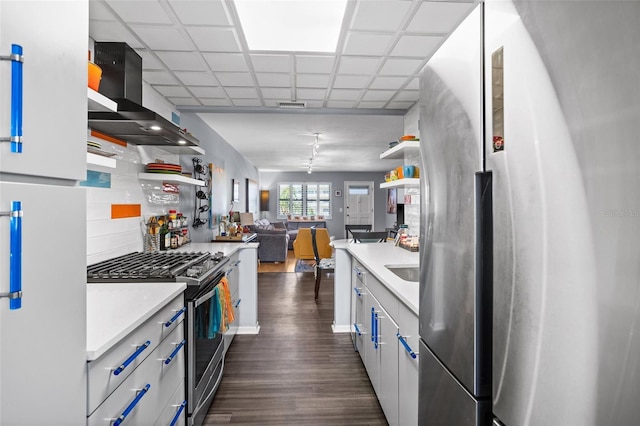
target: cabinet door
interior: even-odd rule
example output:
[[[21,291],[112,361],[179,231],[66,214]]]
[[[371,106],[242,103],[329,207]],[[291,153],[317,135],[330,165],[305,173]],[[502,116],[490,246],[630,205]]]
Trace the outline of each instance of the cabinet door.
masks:
[[[379,372],[380,355],[378,340],[376,314],[380,311],[378,302],[369,291],[367,287],[367,293],[365,296],[365,304],[366,308],[364,312],[364,320],[369,332],[364,339],[364,356],[363,361],[373,387],[378,396],[379,391],[379,382],[380,370]]]
[[[231,258],[226,270],[226,277],[228,281],[229,289],[231,292],[231,299],[234,311],[234,321],[229,324],[227,331],[223,334],[224,344],[224,348],[225,354],[228,349],[238,329],[238,324],[240,319],[239,312],[239,292],[240,274],[239,269],[240,261],[237,253],[231,256]]]
[[[419,371],[418,350],[419,346],[418,323],[418,316],[409,311],[404,305],[400,307],[398,319],[399,333],[405,341],[406,347],[399,338],[397,341],[398,353],[398,385],[399,407],[398,412],[399,424],[405,426],[418,425],[418,383]],[[415,358],[411,355],[413,351]]]
[[[240,312],[240,319],[238,323],[243,333],[257,333],[259,329],[259,325],[257,316],[258,310],[257,277],[257,247],[250,247],[248,248],[242,248],[239,252],[239,277],[240,275],[239,294],[240,304],[238,308]]]
[[[398,351],[397,340],[398,326],[382,306],[378,305],[376,309],[375,321],[377,321],[376,328],[378,343],[379,365],[379,370],[380,374],[379,379],[378,396],[381,406],[390,425],[398,425]]]
[[[85,235],[86,213],[85,190],[80,188],[0,182],[0,211],[10,210],[12,201],[20,201],[22,205],[22,308],[9,310],[9,300],[0,298],[0,424],[54,424],[77,425],[86,423],[86,239]],[[0,217],[0,293],[9,292],[10,222],[9,217]],[[64,226],[57,226],[61,222],[55,218],[64,218]]]
[[[0,172],[78,180],[86,179],[87,86],[88,1],[32,1],[0,1],[0,56],[10,55],[12,44],[22,45],[24,58],[23,66],[22,129],[23,140],[22,153],[11,153],[11,143],[0,143]],[[8,137],[11,133],[11,61],[0,61],[0,137]]]
[[[351,295],[352,303],[352,329],[354,345],[364,363],[365,362],[367,339],[371,339],[370,330],[370,316],[367,315],[366,295],[368,290],[358,278],[358,269],[354,268],[352,279],[352,287],[353,291]]]

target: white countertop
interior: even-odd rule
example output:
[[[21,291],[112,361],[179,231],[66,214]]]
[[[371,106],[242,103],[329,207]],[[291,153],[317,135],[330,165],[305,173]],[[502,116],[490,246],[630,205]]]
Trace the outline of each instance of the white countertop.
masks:
[[[414,266],[419,265],[419,253],[406,250],[395,246],[391,242],[381,243],[351,243],[344,240],[342,241],[336,241],[334,245],[335,249],[345,249],[364,266],[401,301],[415,313],[419,315],[419,283],[415,282],[405,281],[386,268],[385,265],[402,266]]]
[[[186,287],[185,283],[166,282],[158,283],[142,282],[144,283],[93,283],[87,284],[87,360],[91,361],[97,359],[123,338],[130,333],[156,313],[170,301],[183,292]]]

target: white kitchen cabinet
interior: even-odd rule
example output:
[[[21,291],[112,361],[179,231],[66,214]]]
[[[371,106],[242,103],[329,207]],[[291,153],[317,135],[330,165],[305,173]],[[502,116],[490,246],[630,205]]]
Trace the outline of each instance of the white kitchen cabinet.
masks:
[[[238,334],[258,334],[260,329],[258,318],[257,263],[258,265],[257,252],[258,243],[249,243],[244,245],[238,252],[240,261],[239,276],[240,281],[238,295],[239,304],[238,309],[240,319],[238,322],[239,327],[237,331]]]
[[[9,211],[13,201],[20,201],[22,210],[22,296],[20,309],[10,310],[8,298],[0,298],[0,425],[81,425],[86,421],[85,403],[86,397],[86,343],[85,336],[86,306],[85,233],[86,195],[84,190],[72,187],[24,183],[0,182],[0,211]],[[0,217],[0,293],[9,291],[10,261],[10,217]],[[65,227],[56,226],[61,219],[65,221]]]
[[[90,322],[89,333],[101,332],[103,336],[87,355],[90,361],[87,365],[89,394],[86,421],[87,425],[111,426],[119,417],[125,417],[123,425],[137,425],[170,424],[173,418],[184,425],[185,411],[180,409],[185,400],[185,367],[184,298],[181,291],[177,296],[154,300],[161,296],[151,295],[137,303],[148,306],[130,317],[136,318],[136,326],[127,325],[124,331],[104,330],[109,324],[103,322],[105,314],[111,308],[115,315],[121,309],[131,310],[135,303],[125,293],[139,290],[142,284],[133,284],[134,290],[128,290],[125,283],[104,285],[89,305],[95,312],[90,313],[95,319]],[[98,312],[96,296],[108,300],[111,289],[119,298],[109,306]],[[95,288],[101,284],[88,284]],[[116,294],[123,289],[122,297]],[[164,290],[159,287],[155,294]]]
[[[241,262],[239,258],[239,253],[236,252],[230,256],[230,260],[225,269],[225,274],[228,281],[228,285],[231,296],[232,305],[234,306],[234,311],[235,317],[233,322],[229,324],[227,331],[223,334],[224,342],[224,348],[225,354],[228,349],[239,327],[240,315],[240,303],[241,301],[239,297],[240,277],[240,266]]]
[[[418,407],[418,356],[413,350],[418,348],[418,316],[403,303],[358,260],[352,258],[353,270],[351,276],[352,288],[351,301],[354,344],[362,359],[371,382],[389,424],[405,426],[417,425]],[[397,336],[402,336],[409,350]],[[410,354],[414,352],[415,358]]]
[[[11,54],[12,44],[21,45],[23,50],[23,109],[22,154],[11,152],[11,143],[0,143],[0,170],[4,173],[10,173],[75,180],[86,180],[87,78],[88,1],[46,1],[35,3],[27,1],[0,1],[0,56]],[[10,127],[11,107],[11,61],[0,61],[0,137],[8,137],[11,133]]]
[[[418,316],[410,310],[405,305],[400,304],[397,320],[399,329],[399,336],[397,340],[398,356],[398,399],[399,403],[398,412],[398,421],[400,425],[405,425],[409,426],[418,424],[418,379],[419,375],[418,344],[419,340],[418,325],[419,323]],[[403,338],[405,344],[401,341],[399,337]]]

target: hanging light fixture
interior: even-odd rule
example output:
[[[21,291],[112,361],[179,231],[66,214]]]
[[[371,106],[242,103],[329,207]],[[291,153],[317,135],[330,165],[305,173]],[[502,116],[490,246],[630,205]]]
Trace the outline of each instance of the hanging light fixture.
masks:
[[[318,139],[320,134],[321,133],[314,133],[314,137],[315,137],[314,143],[312,147],[312,151],[311,156],[309,159],[308,168],[307,173],[310,174],[312,173],[312,164],[314,159],[318,153],[319,145],[320,147]]]

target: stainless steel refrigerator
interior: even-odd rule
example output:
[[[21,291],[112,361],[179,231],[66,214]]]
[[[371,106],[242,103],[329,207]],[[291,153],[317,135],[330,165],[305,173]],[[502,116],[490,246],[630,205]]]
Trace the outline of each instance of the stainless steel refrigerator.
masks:
[[[428,63],[421,77],[420,118],[424,186],[430,196],[422,203],[422,258],[420,305],[420,424],[453,425],[478,424],[533,425],[632,425],[640,418],[640,338],[636,330],[640,321],[640,110],[640,49],[640,1],[523,1],[487,0],[467,18]]]

